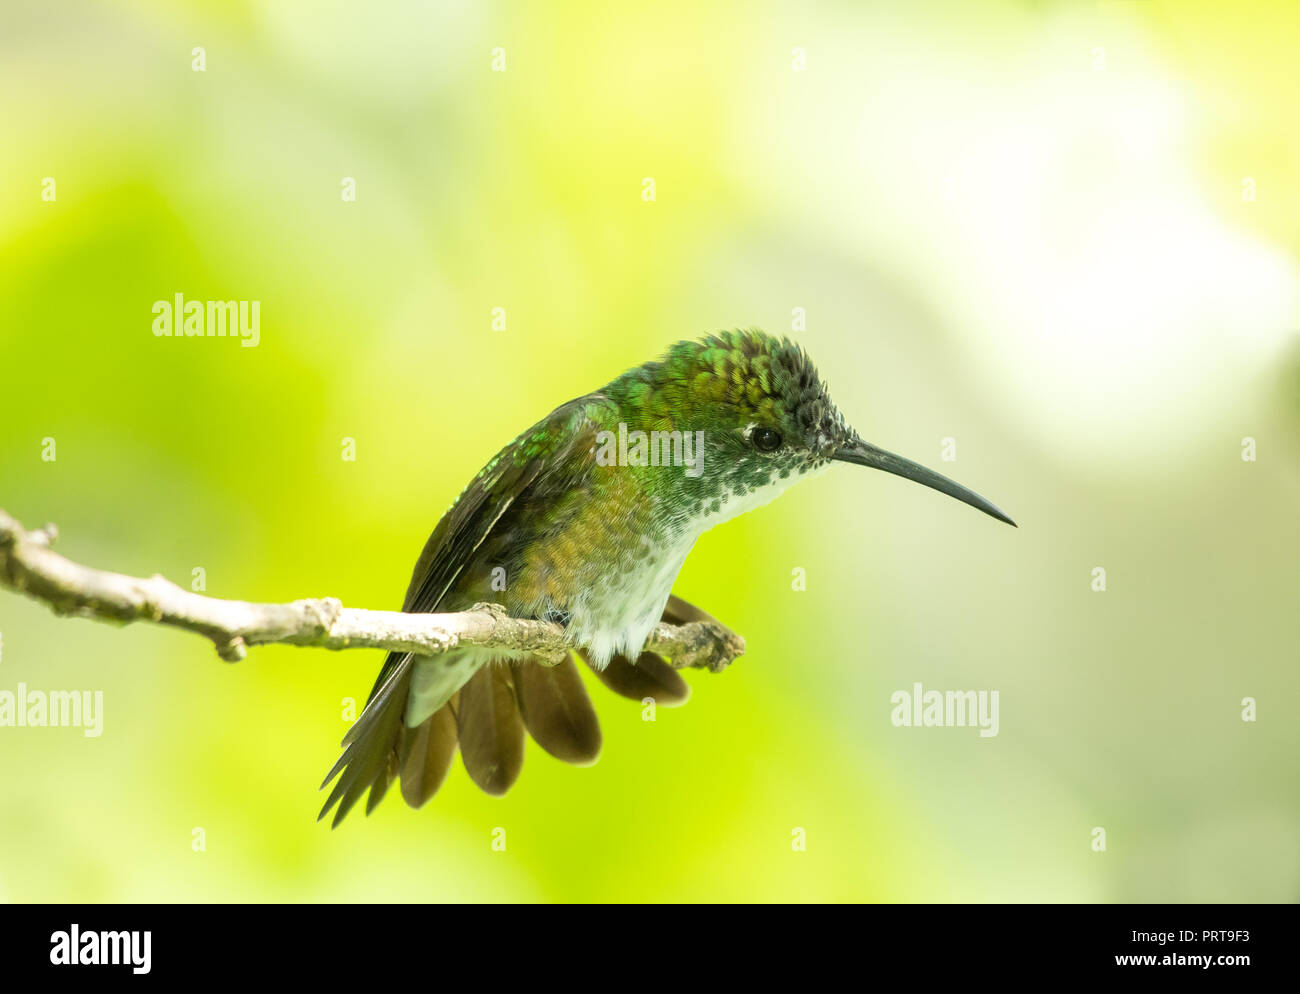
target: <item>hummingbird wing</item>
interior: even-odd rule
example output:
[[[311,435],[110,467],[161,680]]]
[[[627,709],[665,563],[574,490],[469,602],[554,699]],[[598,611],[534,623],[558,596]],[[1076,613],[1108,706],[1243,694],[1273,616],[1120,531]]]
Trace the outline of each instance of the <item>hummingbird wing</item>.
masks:
[[[573,481],[563,477],[562,468],[574,466],[571,455],[594,444],[595,427],[589,416],[589,407],[606,399],[597,392],[563,404],[496,455],[474,478],[439,522],[419,557],[403,604],[403,611],[414,613],[436,612],[473,556],[513,504],[537,488],[571,488]],[[394,652],[389,655],[376,680],[365,710],[344,738],[345,751],[322,783],[322,788],[339,776],[317,819],[339,804],[332,823],[335,827],[369,788],[368,812],[381,801],[393,778],[410,762],[423,735],[425,756],[412,770],[414,779],[410,794],[418,798],[432,780],[446,750],[443,717],[437,730],[405,729],[403,719],[411,678],[412,654]],[[457,722],[463,749],[464,723]]]

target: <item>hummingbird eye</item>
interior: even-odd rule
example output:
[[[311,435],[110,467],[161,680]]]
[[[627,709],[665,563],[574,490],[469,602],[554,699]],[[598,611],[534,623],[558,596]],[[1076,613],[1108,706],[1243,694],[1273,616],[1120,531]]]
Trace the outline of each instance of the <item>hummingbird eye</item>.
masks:
[[[778,431],[767,427],[756,427],[751,434],[751,441],[755,448],[763,452],[772,452],[778,449],[782,443],[782,436]]]

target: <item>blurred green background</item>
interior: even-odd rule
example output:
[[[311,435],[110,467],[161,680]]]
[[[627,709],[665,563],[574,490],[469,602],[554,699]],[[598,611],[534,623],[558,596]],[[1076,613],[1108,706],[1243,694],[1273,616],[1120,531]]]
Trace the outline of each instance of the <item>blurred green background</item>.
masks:
[[[213,596],[276,600],[331,594],[354,606],[397,607],[423,539],[462,486],[498,447],[548,411],[687,337],[734,325],[790,332],[794,314],[843,411],[867,439],[945,471],[1008,509],[1019,532],[904,481],[844,466],[701,539],[676,588],[748,636],[749,654],[723,675],[693,674],[694,700],[643,723],[639,707],[592,686],[607,742],[595,768],[567,768],[530,744],[523,777],[505,800],[482,795],[458,765],[431,806],[413,813],[396,799],[332,832],[315,822],[319,780],[337,755],[344,697],[365,698],[382,654],[269,647],[230,667],[201,639],[168,630],[57,619],[41,606],[0,590],[0,689],[102,689],[105,730],[0,728],[0,898],[22,901],[614,900],[1289,901],[1300,897],[1300,612],[1299,83],[1300,16],[1294,3],[608,3],[4,2],[0,18],[0,505],[30,526],[56,521],[63,553],[91,565],[187,582],[200,566]],[[180,291],[190,299],[260,299],[261,344],[153,337],[151,305]],[[889,695],[916,683],[939,689],[998,689],[1002,730],[893,728]],[[1258,722],[1241,720],[1242,698],[1258,700]]]

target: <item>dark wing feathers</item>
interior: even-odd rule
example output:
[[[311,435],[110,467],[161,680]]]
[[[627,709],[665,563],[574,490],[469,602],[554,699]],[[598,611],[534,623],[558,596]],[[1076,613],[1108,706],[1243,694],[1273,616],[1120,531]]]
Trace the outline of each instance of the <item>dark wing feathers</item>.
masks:
[[[513,503],[538,482],[546,469],[562,466],[575,445],[585,444],[586,406],[602,398],[592,394],[560,406],[545,420],[497,455],[474,479],[436,526],[417,561],[402,610],[415,613],[435,611],[478,549]],[[376,680],[366,708],[344,740],[348,750],[327,779],[340,777],[318,817],[322,819],[337,802],[340,806],[332,823],[337,825],[366,790],[373,787],[369,808],[381,800],[398,767],[396,760],[410,680],[411,654],[390,653]]]
[[[597,393],[568,402],[555,410],[546,420],[530,429],[522,438],[543,434],[561,441],[550,450],[540,449],[530,455],[518,448],[519,440],[503,450],[479,472],[444,515],[425,544],[412,573],[402,610],[409,613],[435,612],[448,590],[509,508],[542,478],[544,470],[563,465],[572,448],[583,440],[582,423],[586,406],[603,398]],[[409,654],[391,652],[370,693],[372,700],[394,671],[409,659]]]
[[[415,569],[402,610],[414,613],[433,611],[474,552],[517,497],[541,473],[542,463],[534,459],[519,467],[502,455],[485,468],[441,521],[429,539]],[[344,801],[332,824],[337,825],[367,786],[373,785],[367,813],[381,800],[391,779],[389,755],[393,750],[409,692],[411,653],[390,653],[376,680],[365,709],[344,738],[345,753],[325,780],[327,784],[346,764],[350,775],[355,767],[355,777],[345,776],[339,785],[349,782],[340,795],[336,787],[318,817],[323,817],[338,798]],[[362,764],[354,761],[364,754],[368,760]],[[382,752],[383,762],[372,754]]]
[[[371,722],[363,734],[349,746],[350,759],[345,752],[346,765],[318,816],[319,821],[338,803],[332,826],[338,825],[366,790],[376,785],[381,779],[385,781],[373,803],[381,798],[388,785],[392,751],[391,744],[396,742],[401,731],[405,694],[404,688],[401,697],[391,696],[385,699],[376,718]],[[410,668],[406,667],[399,676],[403,687],[409,682]]]

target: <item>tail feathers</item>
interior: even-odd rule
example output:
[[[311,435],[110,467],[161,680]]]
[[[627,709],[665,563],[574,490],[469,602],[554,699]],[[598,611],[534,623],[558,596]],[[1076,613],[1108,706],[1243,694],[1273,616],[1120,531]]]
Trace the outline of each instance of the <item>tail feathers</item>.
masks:
[[[669,624],[678,625],[695,622],[703,622],[717,624],[721,624],[715,617],[676,595],[670,595],[661,618],[662,621]]]
[[[478,786],[495,797],[506,793],[520,774],[523,762],[525,729],[552,756],[577,765],[591,765],[599,756],[602,740],[598,719],[572,657],[553,667],[535,660],[497,661],[481,668],[461,692],[417,728],[405,728],[397,759],[403,797],[411,807],[420,808],[437,792],[446,778],[459,744],[467,771]]]
[[[337,805],[332,824],[335,828],[368,790],[367,815],[381,802],[395,779],[400,779],[400,793],[408,805],[418,809],[434,796],[446,779],[458,747],[470,777],[485,792],[500,797],[512,787],[522,770],[526,732],[550,755],[574,765],[590,765],[598,759],[603,744],[599,722],[582,679],[571,657],[552,667],[536,659],[496,661],[480,666],[459,691],[417,727],[405,727],[404,720],[412,684],[413,658],[389,657],[400,661],[375,690],[365,710],[343,739],[344,751],[321,785],[322,789],[338,778],[317,820],[322,819]],[[690,686],[676,669],[658,655],[646,652],[633,661],[616,655],[604,669],[591,668],[601,683],[617,694],[638,701],[650,698],[663,707],[683,704],[690,698]],[[662,620],[675,624],[716,619],[677,597],[669,597]],[[580,649],[577,653],[590,665],[589,657]]]
[[[410,807],[418,809],[430,800],[442,785],[451,767],[457,748],[457,733],[455,711],[458,697],[454,696],[451,700],[417,727],[404,729],[404,738],[400,760],[401,795]]]
[[[549,666],[537,660],[518,661],[512,665],[516,698],[525,728],[543,749],[556,758],[575,765],[592,765],[598,758],[603,744],[598,718],[571,655],[558,664]]]
[[[678,672],[660,657],[652,653],[643,652],[634,664],[621,655],[615,655],[604,669],[599,669],[590,663],[590,659],[580,649],[580,654],[603,684],[617,694],[639,702],[649,697],[659,705],[669,707],[685,704],[691,695],[690,686]]]
[[[461,689],[458,707],[455,711],[461,752],[467,772],[481,789],[494,796],[504,795],[515,782],[521,770],[524,756],[524,727],[515,697],[513,667],[501,661],[494,661],[481,667]]]

